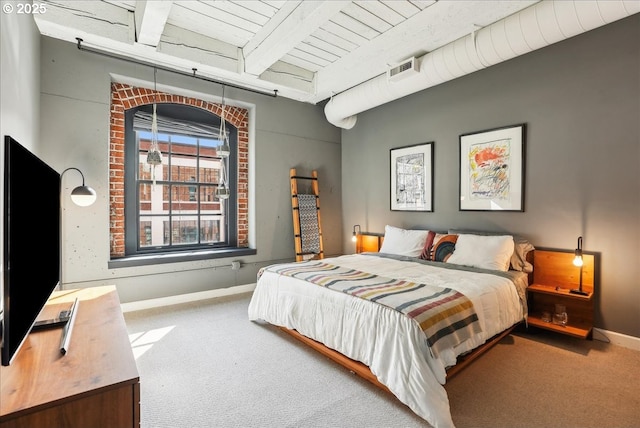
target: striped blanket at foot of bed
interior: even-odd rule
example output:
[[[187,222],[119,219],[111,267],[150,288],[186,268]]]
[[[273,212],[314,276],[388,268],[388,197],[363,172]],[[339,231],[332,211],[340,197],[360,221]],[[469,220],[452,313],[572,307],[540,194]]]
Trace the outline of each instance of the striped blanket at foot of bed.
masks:
[[[418,324],[424,333],[432,353],[436,358],[440,350],[457,346],[477,333],[481,332],[479,321],[471,301],[461,293],[450,288],[444,288],[432,285],[384,277],[352,269],[329,264],[321,261],[309,261],[290,264],[268,266],[265,270],[307,281],[314,284],[345,293],[383,305],[404,314]]]

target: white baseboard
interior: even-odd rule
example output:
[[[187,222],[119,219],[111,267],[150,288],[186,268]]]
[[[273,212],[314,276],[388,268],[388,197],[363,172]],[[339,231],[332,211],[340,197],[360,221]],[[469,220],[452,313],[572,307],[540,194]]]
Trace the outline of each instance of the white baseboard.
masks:
[[[227,288],[217,289],[200,292],[184,294],[133,302],[123,303],[121,306],[123,313],[153,308],[191,302],[226,296],[235,295],[253,291],[255,289],[256,283],[241,285]]]
[[[626,335],[614,332],[596,328],[593,328],[593,339],[611,343],[620,346],[634,350],[640,351],[640,338]]]

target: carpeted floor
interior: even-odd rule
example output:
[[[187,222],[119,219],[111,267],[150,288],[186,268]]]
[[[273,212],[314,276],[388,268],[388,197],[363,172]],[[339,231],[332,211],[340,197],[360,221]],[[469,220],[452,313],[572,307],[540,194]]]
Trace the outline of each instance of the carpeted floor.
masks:
[[[453,419],[458,427],[558,427],[569,428],[640,427],[640,352],[598,341],[582,340],[539,330],[536,332],[519,332],[505,338],[486,354],[471,365],[459,376],[452,379],[446,387],[449,396]]]
[[[391,395],[380,390],[271,326],[248,321],[247,310],[250,294],[128,313],[125,316],[141,378],[141,428],[216,427],[422,427],[429,426]],[[640,427],[640,353],[597,341],[584,341],[547,333],[533,334],[522,332],[507,337],[447,384],[453,420],[457,427]]]

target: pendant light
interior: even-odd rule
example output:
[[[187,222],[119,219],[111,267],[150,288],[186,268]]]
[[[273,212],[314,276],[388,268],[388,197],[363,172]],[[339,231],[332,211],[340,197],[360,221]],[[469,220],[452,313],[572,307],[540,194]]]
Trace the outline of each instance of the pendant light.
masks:
[[[218,187],[216,190],[216,197],[221,200],[227,200],[230,196],[230,191],[227,180],[228,159],[231,152],[226,131],[225,111],[224,92],[225,87],[223,85],[222,92],[222,100],[220,121],[219,134],[218,140],[220,141],[220,145],[216,148],[216,152],[220,159],[220,178]]]
[[[157,82],[157,69],[154,67],[154,99],[151,132],[151,143],[148,151],[146,160],[147,164],[151,165],[151,172],[154,187],[156,183],[156,166],[161,165],[162,163],[162,155],[159,149],[158,140],[157,112],[156,98],[157,90],[156,86]]]

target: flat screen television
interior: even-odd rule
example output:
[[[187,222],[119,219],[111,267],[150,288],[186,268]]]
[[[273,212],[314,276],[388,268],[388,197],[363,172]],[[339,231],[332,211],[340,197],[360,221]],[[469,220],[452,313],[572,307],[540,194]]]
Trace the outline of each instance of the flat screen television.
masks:
[[[61,178],[60,174],[10,136],[4,136],[4,142],[3,249],[2,282],[3,295],[1,330],[1,364],[6,366],[10,364],[31,330],[41,310],[60,281],[61,274],[60,263],[60,194]]]

